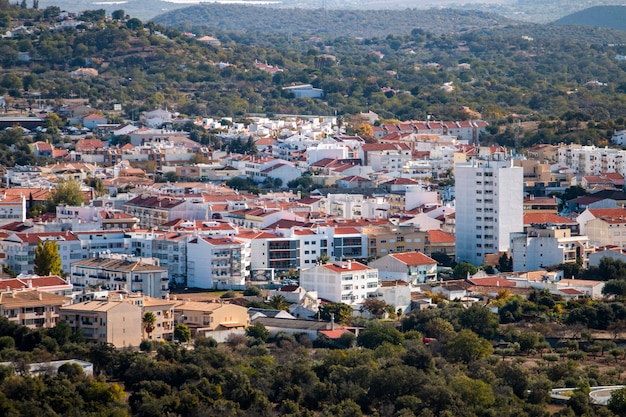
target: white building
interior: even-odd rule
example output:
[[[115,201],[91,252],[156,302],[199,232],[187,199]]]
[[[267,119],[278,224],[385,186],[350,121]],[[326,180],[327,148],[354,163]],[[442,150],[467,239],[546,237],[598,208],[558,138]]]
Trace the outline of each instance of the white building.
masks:
[[[107,257],[101,256],[74,262],[71,266],[71,281],[76,289],[81,290],[91,287],[100,287],[111,290],[119,289],[134,292],[140,292],[151,297],[162,299],[169,295],[169,280],[167,268],[162,267],[154,260],[147,262],[146,258],[137,259],[130,257],[108,255]]]
[[[485,255],[494,253],[505,252],[509,249],[510,233],[523,231],[523,168],[513,166],[513,160],[475,160],[467,164],[460,164],[455,167],[456,215],[456,253],[458,261],[467,261],[476,265],[483,265]]]
[[[359,304],[369,297],[375,297],[379,286],[378,270],[354,261],[346,261],[323,264],[302,271],[300,278],[300,285],[307,290],[317,291],[319,297],[334,302],[342,302],[354,306]]]
[[[191,239],[187,246],[187,286],[207,289],[214,288],[241,288],[245,283],[245,271],[242,259],[243,243],[228,237],[207,237]]]
[[[554,227],[546,227],[544,228],[536,228],[527,232],[511,233],[510,254],[513,260],[513,271],[532,271],[554,265],[566,263],[576,263],[579,258],[586,268],[589,262],[588,255],[595,251],[595,247],[589,244],[588,236],[571,236],[571,229],[558,229]],[[457,231],[459,226],[457,222]]]
[[[558,163],[573,169],[575,173],[587,176],[592,175],[597,175],[608,172],[617,172],[626,177],[626,164],[624,160],[626,153],[624,150],[605,147],[601,148],[594,146],[587,146],[572,144],[558,147]],[[618,139],[623,136],[622,132],[617,132],[621,135],[614,136],[612,140],[618,144],[622,140]]]
[[[437,277],[437,261],[419,252],[406,252],[404,253],[397,253],[389,254],[370,262],[370,265],[378,269],[381,280],[389,281],[390,280],[399,280],[413,284],[424,283],[428,281],[436,281]]]
[[[293,93],[295,96],[295,98],[322,98],[324,94],[323,90],[318,88],[314,88],[311,84],[304,84],[300,85],[285,87],[282,89]]]

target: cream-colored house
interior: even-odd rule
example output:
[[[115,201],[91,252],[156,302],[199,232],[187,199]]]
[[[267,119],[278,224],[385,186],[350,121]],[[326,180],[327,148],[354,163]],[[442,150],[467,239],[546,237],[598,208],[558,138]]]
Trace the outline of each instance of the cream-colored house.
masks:
[[[437,277],[437,261],[422,253],[418,252],[406,252],[400,253],[390,254],[370,262],[370,266],[378,269],[381,280],[400,280],[414,284],[423,283],[430,281],[436,281]]]
[[[8,318],[10,322],[20,325],[26,326],[32,329],[37,328],[50,328],[56,326],[59,316],[59,309],[70,302],[70,298],[68,297],[36,290],[15,290],[0,293],[0,315]]]
[[[223,304],[216,300],[216,302],[199,302],[180,300],[174,305],[174,319],[175,323],[182,323],[187,325],[194,336],[204,336],[211,337],[220,342],[225,341],[227,336],[232,333],[243,333],[244,329],[249,325],[249,320],[247,308],[234,304]]]
[[[112,300],[98,301],[94,300],[63,307],[59,311],[59,319],[67,322],[73,332],[82,331],[85,339],[102,344],[111,344],[117,348],[128,347],[137,347],[142,341],[142,308],[138,305],[121,300],[111,301]]]
[[[154,329],[149,335],[145,335],[145,339],[156,340],[173,340],[174,322],[174,307],[176,303],[175,301],[165,300],[148,297],[143,300],[142,316],[147,312],[152,312],[156,319]]]

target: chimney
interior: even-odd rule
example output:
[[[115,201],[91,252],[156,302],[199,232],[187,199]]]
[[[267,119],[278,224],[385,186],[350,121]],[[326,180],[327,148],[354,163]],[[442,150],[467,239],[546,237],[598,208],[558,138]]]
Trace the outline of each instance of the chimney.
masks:
[[[347,269],[350,270],[351,270],[352,266],[352,260],[348,260],[347,263]]]

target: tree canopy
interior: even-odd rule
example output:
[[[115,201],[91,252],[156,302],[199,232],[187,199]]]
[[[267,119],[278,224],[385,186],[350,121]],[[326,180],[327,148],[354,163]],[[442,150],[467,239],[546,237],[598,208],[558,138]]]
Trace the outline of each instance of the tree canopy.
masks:
[[[34,273],[40,276],[54,275],[61,276],[62,274],[62,264],[58,245],[56,241],[48,240],[39,242],[35,250],[34,267]]]

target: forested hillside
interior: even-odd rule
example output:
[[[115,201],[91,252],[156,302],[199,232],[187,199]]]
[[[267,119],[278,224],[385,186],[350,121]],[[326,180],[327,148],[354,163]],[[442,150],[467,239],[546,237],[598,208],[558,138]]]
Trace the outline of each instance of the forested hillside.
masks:
[[[541,141],[604,144],[614,129],[624,129],[626,114],[626,63],[616,58],[626,54],[626,32],[598,28],[548,25],[518,25],[453,34],[437,35],[415,27],[408,34],[379,37],[312,37],[307,35],[215,30],[198,27],[191,28],[195,36],[126,17],[122,9],[109,20],[103,10],[85,13],[77,27],[60,27],[58,7],[37,10],[0,3],[3,29],[26,27],[13,36],[0,39],[0,91],[11,108],[26,108],[33,92],[43,103],[58,104],[69,98],[80,99],[108,113],[111,120],[120,120],[118,116],[136,118],[140,112],[167,105],[185,115],[243,118],[248,113],[336,114],[345,118],[368,109],[387,119],[425,119],[429,114],[439,119],[454,120],[470,117],[463,109],[468,108],[490,122],[496,134],[498,124],[529,120],[541,121],[541,131],[522,134],[522,147]],[[324,99],[297,99],[282,88],[295,83],[309,83],[325,92]],[[70,73],[83,66],[98,70],[97,76],[75,78]],[[509,130],[489,140],[511,145],[514,134]],[[204,34],[218,38],[219,46],[206,45],[198,40]],[[274,74],[255,67],[255,61],[279,68]],[[119,102],[124,109],[121,115],[109,111]]]
[[[166,13],[153,19],[155,23],[186,29],[196,26],[227,31],[240,31],[266,33],[278,33],[299,36],[314,36],[334,37],[343,36],[366,37],[379,37],[394,34],[406,34],[417,28],[435,34],[458,33],[487,27],[492,28],[516,23],[500,16],[483,12],[444,9],[368,10],[315,9],[288,9],[254,6],[229,5],[213,3],[207,3]]]
[[[577,25],[594,26],[622,30],[626,30],[626,6],[620,5],[622,6],[598,6],[589,8],[564,17],[556,21],[555,24],[564,25]]]

